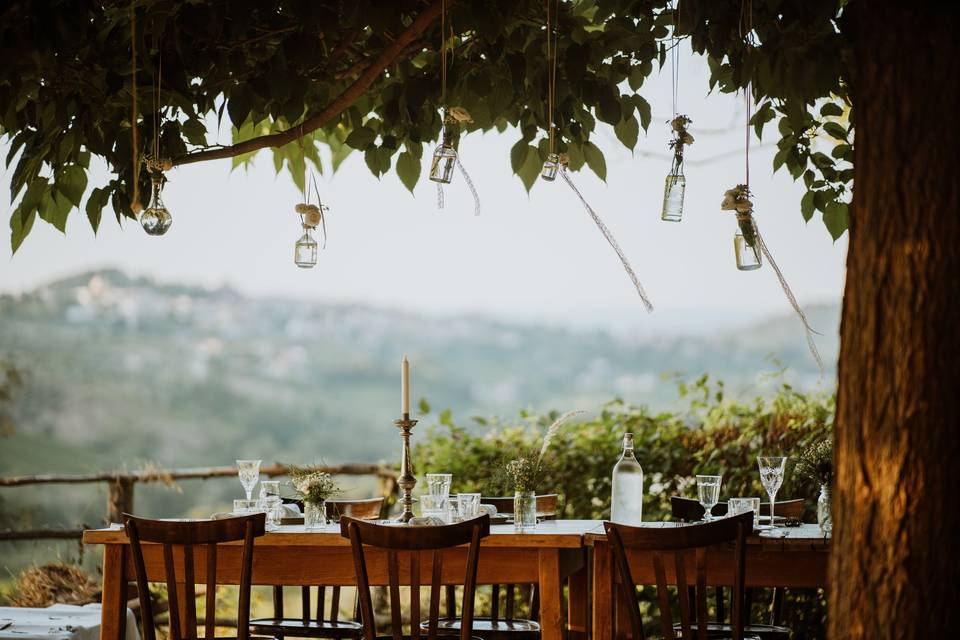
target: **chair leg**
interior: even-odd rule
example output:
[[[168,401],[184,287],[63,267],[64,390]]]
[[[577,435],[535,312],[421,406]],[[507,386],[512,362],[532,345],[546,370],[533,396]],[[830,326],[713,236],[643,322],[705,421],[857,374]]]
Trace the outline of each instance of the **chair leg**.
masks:
[[[283,589],[282,586],[274,586],[273,591],[273,600],[274,618],[279,619],[283,618],[284,614]],[[284,637],[281,633],[276,635],[277,640],[284,640]]]

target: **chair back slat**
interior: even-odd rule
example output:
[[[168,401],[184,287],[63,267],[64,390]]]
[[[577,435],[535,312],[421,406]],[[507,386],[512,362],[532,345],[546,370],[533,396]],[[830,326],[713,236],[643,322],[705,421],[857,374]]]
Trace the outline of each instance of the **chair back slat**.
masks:
[[[331,605],[330,620],[334,622],[338,621],[339,617],[341,586],[333,586],[331,590]]]
[[[419,640],[420,634],[420,597],[421,593],[420,584],[420,575],[421,551],[410,552],[410,598],[411,636],[412,640]]]
[[[405,552],[405,556],[418,564],[416,570],[411,569],[411,581],[419,585],[420,551],[432,551],[432,572],[428,640],[436,640],[439,615],[439,601],[443,577],[441,550],[469,544],[463,586],[463,601],[461,607],[461,640],[470,640],[473,629],[473,613],[480,544],[480,540],[489,534],[489,515],[483,515],[456,524],[437,526],[382,525],[347,517],[341,518],[341,536],[350,538],[362,606],[362,623],[367,640],[376,638],[365,556],[364,545],[386,549],[393,639],[402,640],[402,623],[399,593],[400,578],[398,552]],[[411,622],[412,629],[420,623],[417,619]],[[419,589],[413,589],[411,595],[419,595]]]
[[[731,626],[734,640],[743,639],[746,535],[752,530],[753,514],[749,512],[703,524],[667,528],[635,527],[607,522],[604,525],[617,570],[621,592],[626,598],[634,638],[643,638],[642,626],[635,586],[630,571],[628,549],[649,552],[651,556],[658,594],[662,633],[664,638],[675,639],[668,589],[672,583],[678,587],[682,636],[685,640],[691,637],[691,622],[690,589],[687,579],[686,561],[692,550],[694,563],[696,586],[694,593],[698,640],[708,640],[707,584],[707,550],[711,547],[733,544],[734,568]],[[670,556],[673,561],[673,583],[668,581],[665,560]]]
[[[505,620],[509,623],[514,621],[515,597],[515,584],[508,584],[506,587]]]
[[[186,616],[186,629],[184,630],[186,637],[195,638],[197,634],[196,595],[195,589],[196,577],[194,566],[194,555],[193,551],[194,547],[190,545],[183,546],[183,558],[184,574],[183,578],[184,588],[184,601]]]
[[[172,640],[182,640],[182,631],[180,625],[180,609],[173,555],[173,546],[169,543],[162,543],[164,562],[166,585],[168,593],[169,617],[170,621],[169,626],[170,635]]]
[[[310,586],[301,586],[301,620],[304,625],[307,625],[310,621],[311,601]],[[282,613],[278,614],[277,611],[277,604],[275,599],[274,608],[275,613],[274,618],[283,618]],[[275,586],[274,593],[276,595],[278,587],[277,589]],[[281,593],[281,600],[282,598],[282,591]]]
[[[620,589],[620,593],[627,601],[627,611],[630,621],[633,640],[644,640],[645,637],[639,610],[639,604],[634,583],[623,543],[620,536],[620,531],[615,528],[609,528],[606,533],[611,544],[611,549],[615,566],[615,573],[620,577],[619,584],[614,581],[614,587]]]
[[[196,586],[196,549],[202,549],[206,560],[206,617],[204,628],[206,637],[212,637],[215,625],[217,550],[220,543],[243,541],[238,612],[238,640],[249,640],[249,614],[254,538],[265,534],[265,513],[217,520],[152,520],[123,514],[125,530],[129,540],[139,593],[148,594],[149,582],[145,564],[143,543],[153,543],[161,545],[164,575],[162,579],[167,585],[170,610],[169,635],[172,640],[197,637]],[[156,631],[153,624],[154,612],[150,598],[141,595],[144,640],[156,640]],[[183,575],[178,576],[175,567],[175,555],[181,559]]]
[[[492,622],[496,623],[499,619],[500,584],[493,584],[491,590],[491,613],[490,617]]]
[[[388,563],[389,595],[390,599],[392,635],[395,640],[403,640],[401,610],[401,605],[399,591],[399,572],[397,552],[391,548],[387,553]]]
[[[705,510],[698,500],[676,496],[671,496],[671,511],[674,519],[686,522],[697,522],[702,520]],[[805,507],[805,499],[793,499],[791,500],[779,501],[775,503],[775,515],[779,517],[798,519],[802,518]],[[711,510],[712,515],[716,517],[727,516],[728,506],[726,502],[718,502]],[[761,499],[760,516],[770,516],[770,503]]]
[[[691,625],[690,596],[691,590],[686,578],[685,555],[681,552],[674,553],[675,571],[679,602],[679,608],[681,623],[681,634],[683,638],[691,638]]]
[[[456,589],[454,585],[447,585],[444,589],[445,595],[446,618],[452,618],[456,617]]]
[[[428,640],[436,640],[438,628],[439,612],[443,561],[442,552],[438,549],[433,551],[432,558],[432,567],[430,597],[428,620]],[[453,605],[452,599],[448,599],[448,606]],[[453,588],[451,584],[449,588]]]
[[[318,588],[316,618],[318,621],[324,619],[326,604],[326,587],[321,584]]]
[[[215,634],[216,592],[217,552],[217,547],[215,543],[206,543],[206,585],[205,608],[205,638],[213,638]]]
[[[669,594],[663,559],[664,554],[659,552],[653,552],[653,563],[660,611],[661,625],[663,636],[666,640],[675,640]]]

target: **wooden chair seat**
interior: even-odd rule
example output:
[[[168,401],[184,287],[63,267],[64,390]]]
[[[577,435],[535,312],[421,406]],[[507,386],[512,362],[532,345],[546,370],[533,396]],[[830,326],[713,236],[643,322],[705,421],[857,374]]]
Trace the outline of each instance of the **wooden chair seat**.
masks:
[[[301,619],[281,618],[260,618],[249,621],[252,633],[265,634],[282,637],[288,636],[318,638],[357,638],[361,635],[362,627],[358,622],[351,621],[311,620],[305,621]]]
[[[744,627],[745,638],[755,637],[759,640],[790,640],[791,636],[791,629],[780,626],[759,624],[753,625],[749,624]],[[708,640],[726,640],[732,637],[732,633],[730,625],[717,623],[709,623],[707,626]],[[698,626],[692,623],[691,631],[695,639],[698,632]],[[674,629],[680,635],[680,624],[675,624]]]
[[[500,638],[508,638],[512,640],[519,640],[524,637],[532,640],[540,636],[540,624],[534,621],[523,619],[506,620],[500,619],[492,619],[488,617],[475,617],[473,621],[473,635],[486,640],[496,640]],[[441,618],[438,622],[438,632],[442,634],[446,632],[459,632],[461,625],[460,618]],[[425,625],[421,625],[421,629],[426,629]]]

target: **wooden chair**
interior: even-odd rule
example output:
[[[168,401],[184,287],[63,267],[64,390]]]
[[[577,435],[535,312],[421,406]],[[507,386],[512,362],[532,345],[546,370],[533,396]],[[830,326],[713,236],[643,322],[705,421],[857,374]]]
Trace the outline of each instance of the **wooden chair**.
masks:
[[[628,550],[651,552],[656,581],[661,631],[665,640],[676,640],[678,629],[673,625],[668,585],[676,585],[679,598],[680,622],[678,626],[684,640],[691,640],[696,636],[700,640],[714,639],[719,637],[710,632],[706,594],[707,584],[707,548],[723,544],[732,544],[733,566],[732,621],[728,638],[735,640],[745,640],[744,629],[746,537],[751,532],[753,514],[746,513],[707,523],[673,528],[647,528],[604,522],[605,531],[613,554],[615,583],[626,603],[633,640],[645,640],[639,602],[628,559]],[[695,586],[687,582],[687,563],[692,559],[695,564]],[[689,587],[695,588],[691,601]],[[668,582],[668,570],[674,579]]]
[[[311,586],[301,586],[301,618],[284,617],[283,586],[273,586],[273,618],[260,618],[249,621],[253,632],[274,635],[282,640],[285,636],[319,638],[360,638],[362,626],[354,620],[339,620],[340,608],[341,586],[331,586],[329,618],[326,614],[326,586],[317,584],[317,600],[315,614],[311,617]],[[384,499],[380,497],[371,499],[330,501],[325,502],[327,518],[338,522],[342,515],[367,520],[374,520],[380,517]],[[358,600],[354,604],[355,618],[359,618]],[[288,499],[287,503],[298,504],[302,510],[302,501]]]
[[[165,578],[170,609],[169,636],[172,640],[184,640],[198,638],[196,603],[197,565],[203,567],[206,587],[205,603],[204,638],[213,638],[215,629],[217,552],[219,544],[243,540],[241,564],[237,626],[237,640],[250,639],[249,620],[254,538],[265,535],[265,513],[215,520],[176,521],[143,519],[127,514],[123,515],[126,533],[130,543],[139,594],[148,594],[148,577],[146,572],[142,543],[158,543],[162,545]],[[144,640],[156,640],[152,598],[141,597]],[[175,570],[175,556],[182,562],[183,575],[177,576]],[[185,611],[186,629],[181,629],[181,622],[177,612]],[[179,603],[178,583],[182,585],[184,602]]]
[[[484,640],[534,640],[540,636],[540,626],[538,622],[539,608],[539,585],[492,584],[491,589],[491,608],[489,617],[473,617],[473,635]],[[461,626],[460,618],[456,616],[454,588],[448,587],[446,599],[446,616],[438,621],[439,629],[445,633],[458,633]],[[555,519],[558,499],[557,494],[536,495],[536,510],[538,519]],[[515,617],[516,595],[517,591],[528,587],[530,594],[529,604],[531,617],[527,619]],[[513,497],[481,497],[481,504],[488,504],[496,507],[498,513],[511,513],[513,509]],[[501,588],[505,593],[505,604],[502,617],[500,606]]]
[[[469,544],[463,583],[462,623],[459,635],[460,640],[471,640],[480,540],[489,534],[489,515],[484,515],[458,523],[441,526],[414,526],[382,525],[346,517],[341,518],[341,535],[350,540],[354,558],[359,595],[364,640],[376,640],[376,626],[367,567],[367,553],[370,547],[386,550],[386,561],[388,573],[392,640],[417,640],[421,637],[420,612],[421,570],[427,566],[431,577],[427,627],[427,640],[437,640],[443,565],[443,549]],[[408,572],[410,588],[410,635],[404,635],[401,615],[400,586],[401,553]]]
[[[745,590],[745,606],[747,633],[757,636],[762,640],[789,640],[791,633],[789,628],[781,626],[781,618],[783,594],[783,588],[773,588],[771,620],[769,624],[751,624],[750,616],[754,594],[752,587]],[[697,500],[675,496],[671,496],[671,507],[673,518],[684,522],[698,522],[703,519],[704,508]],[[728,628],[724,623],[726,616],[726,606],[723,586],[716,586],[715,591],[716,622],[710,627],[724,633]],[[804,500],[799,499],[775,503],[775,513],[784,513],[788,517],[801,517],[804,506]],[[724,517],[727,512],[727,503],[719,503],[710,510],[713,517]],[[769,503],[766,503],[766,513],[769,514]],[[764,510],[762,503],[761,514]]]

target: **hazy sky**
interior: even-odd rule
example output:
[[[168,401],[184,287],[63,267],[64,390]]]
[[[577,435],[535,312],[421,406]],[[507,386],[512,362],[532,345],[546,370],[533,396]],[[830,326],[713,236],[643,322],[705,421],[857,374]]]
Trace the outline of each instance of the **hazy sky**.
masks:
[[[302,199],[287,174],[275,176],[269,152],[262,152],[252,170],[230,172],[230,160],[186,166],[173,171],[163,197],[175,220],[166,237],[148,237],[134,221],[120,228],[107,208],[99,234],[94,236],[82,211],[71,214],[66,236],[39,220],[16,256],[11,257],[7,232],[0,246],[0,291],[15,292],[85,269],[112,266],[161,280],[232,286],[250,294],[282,294],[329,300],[347,300],[438,313],[475,312],[521,320],[636,330],[701,329],[790,311],[770,267],[743,274],[735,269],[732,240],[736,225],[732,213],[718,210],[723,192],[743,180],[743,99],[725,95],[707,95],[707,68],[701,59],[687,55],[682,59],[680,110],[692,117],[695,144],[687,150],[685,219],[679,224],[659,221],[664,178],[669,168],[669,73],[653,76],[640,90],[653,106],[653,122],[632,156],[603,124],[595,140],[607,156],[608,176],[605,184],[586,169],[572,178],[617,237],[657,309],[646,315],[631,284],[612,251],[569,188],[561,182],[536,184],[529,197],[509,166],[509,147],[518,139],[515,132],[470,135],[461,141],[461,157],[480,193],[483,214],[474,218],[471,194],[458,174],[446,192],[447,208],[438,212],[434,185],[423,176],[412,197],[392,172],[379,181],[369,172],[360,154],[353,154],[336,173],[320,177],[321,196],[330,207],[327,226],[330,240],[315,270],[300,270],[292,263],[293,243],[301,232],[294,205]],[[785,173],[771,174],[776,130],[770,125],[763,147],[755,139],[751,157],[751,181],[758,225],[802,304],[840,301],[843,286],[846,237],[834,244],[818,217],[807,226],[798,211],[802,188]],[[0,176],[0,202],[8,215],[10,168]],[[107,181],[103,168],[91,174],[91,187]]]

